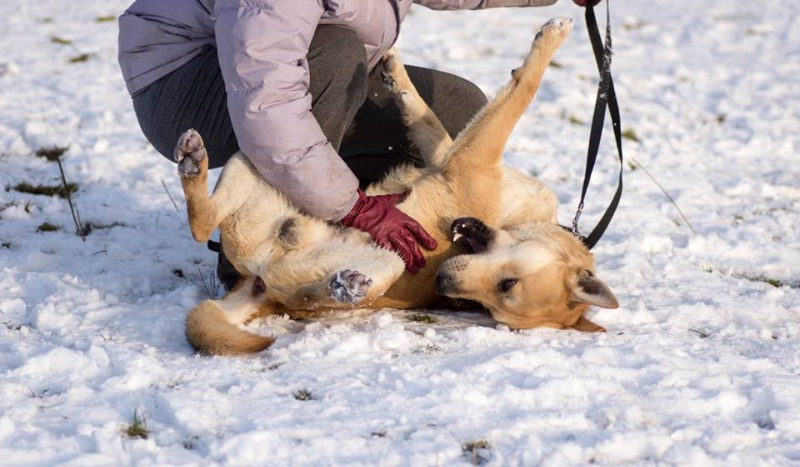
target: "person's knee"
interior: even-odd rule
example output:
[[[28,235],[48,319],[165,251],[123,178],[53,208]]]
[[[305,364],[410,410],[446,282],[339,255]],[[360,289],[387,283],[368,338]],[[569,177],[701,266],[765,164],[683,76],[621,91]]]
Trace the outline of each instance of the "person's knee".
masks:
[[[321,81],[327,90],[331,90],[331,86],[338,88],[349,96],[362,101],[366,98],[368,73],[366,50],[364,45],[355,32],[338,26],[324,25],[318,27],[312,43],[309,63],[312,69],[311,79]]]
[[[470,81],[457,76],[460,98],[464,111],[472,116],[478,113],[488,102],[487,97],[479,87]]]
[[[463,78],[453,75],[447,74],[443,84],[447,90],[446,94],[448,97],[445,102],[440,105],[443,107],[437,114],[450,135],[455,138],[468,124],[473,118],[489,101],[486,96],[477,85]]]

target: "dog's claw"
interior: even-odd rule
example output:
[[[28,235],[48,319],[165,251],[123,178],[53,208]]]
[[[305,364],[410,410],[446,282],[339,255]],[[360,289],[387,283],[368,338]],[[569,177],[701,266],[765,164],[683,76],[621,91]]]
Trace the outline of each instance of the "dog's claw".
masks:
[[[201,173],[200,163],[208,156],[202,138],[196,130],[190,129],[181,135],[174,151],[174,156],[177,163],[178,161],[178,169],[179,175],[183,178],[192,179]]]
[[[329,285],[331,297],[337,301],[343,303],[355,304],[363,300],[372,284],[371,278],[359,272],[346,269],[338,272],[331,281]]]

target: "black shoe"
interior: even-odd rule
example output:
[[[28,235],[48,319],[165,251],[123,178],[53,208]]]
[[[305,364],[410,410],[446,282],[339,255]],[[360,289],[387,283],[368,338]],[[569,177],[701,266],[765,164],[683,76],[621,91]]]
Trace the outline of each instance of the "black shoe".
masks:
[[[217,274],[219,281],[227,292],[231,291],[238,282],[241,277],[232,264],[227,259],[222,251],[220,243],[209,241],[208,244],[208,248],[213,251],[218,252]]]

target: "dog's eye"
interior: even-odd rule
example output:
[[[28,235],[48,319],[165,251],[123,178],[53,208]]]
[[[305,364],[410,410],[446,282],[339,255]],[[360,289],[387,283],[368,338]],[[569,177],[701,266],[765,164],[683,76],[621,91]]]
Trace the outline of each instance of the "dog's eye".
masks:
[[[509,291],[518,281],[517,279],[505,279],[498,283],[498,289],[499,291],[504,293]]]

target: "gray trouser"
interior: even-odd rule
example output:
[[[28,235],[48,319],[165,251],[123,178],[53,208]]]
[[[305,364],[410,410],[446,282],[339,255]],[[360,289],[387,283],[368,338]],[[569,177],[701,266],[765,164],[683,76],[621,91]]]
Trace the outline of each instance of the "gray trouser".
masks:
[[[336,26],[318,26],[308,56],[313,113],[326,136],[358,178],[365,184],[380,179],[392,166],[418,158],[410,146],[399,112],[388,90],[382,82],[379,68],[368,73],[363,45],[352,31]],[[205,140],[211,168],[221,167],[239,149],[227,109],[225,88],[215,48],[211,47],[196,58],[142,90],[133,97],[134,108],[144,135],[162,155],[172,160],[174,147],[180,134],[190,128],[196,129]],[[455,137],[486,102],[484,94],[472,83],[451,74],[425,68],[406,66],[408,74],[421,96],[437,115],[449,133]]]

